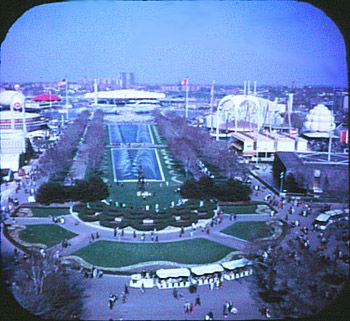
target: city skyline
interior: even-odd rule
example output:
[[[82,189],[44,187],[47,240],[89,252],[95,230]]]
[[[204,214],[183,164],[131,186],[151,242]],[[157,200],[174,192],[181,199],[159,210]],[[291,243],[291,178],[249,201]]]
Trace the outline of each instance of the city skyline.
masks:
[[[260,84],[271,85],[290,85],[294,82],[298,85],[312,85],[347,86],[347,70],[344,40],[335,23],[320,10],[306,3],[250,2],[174,2],[156,3],[142,2],[68,2],[42,5],[29,10],[13,24],[1,46],[1,82],[59,81],[67,76],[69,80],[75,81],[85,78],[116,77],[122,71],[134,72],[138,83],[175,83],[189,76],[190,83],[210,84],[214,78],[218,84],[229,85],[239,84],[246,80],[256,81]]]

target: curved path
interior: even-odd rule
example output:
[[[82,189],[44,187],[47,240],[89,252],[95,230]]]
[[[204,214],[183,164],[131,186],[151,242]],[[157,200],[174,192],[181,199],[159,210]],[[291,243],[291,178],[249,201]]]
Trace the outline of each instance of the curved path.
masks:
[[[92,233],[99,233],[99,240],[105,240],[117,242],[137,242],[144,243],[151,242],[151,232],[145,232],[145,241],[141,241],[141,236],[144,232],[136,231],[136,238],[133,238],[133,229],[124,229],[124,237],[119,236],[114,237],[114,230],[109,228],[94,226],[90,223],[86,223],[76,219],[72,214],[61,216],[64,217],[64,224],[60,223],[54,223],[50,217],[16,217],[16,225],[56,224],[78,235],[69,240],[70,246],[62,250],[62,255],[69,255],[86,246],[90,243]],[[203,232],[201,227],[197,227],[191,236],[192,227],[186,228],[182,237],[179,237],[180,232],[180,228],[174,228],[170,231],[160,231],[156,233],[160,242],[171,242],[191,239],[196,238],[204,238],[238,250],[243,251],[248,242],[245,240],[224,234],[219,231],[235,223],[229,219],[229,215],[224,215],[222,222],[217,224],[210,228],[210,234]],[[269,215],[263,214],[240,214],[235,222],[248,221],[265,221],[269,219]]]
[[[222,310],[224,301],[233,301],[234,306],[239,310],[237,315],[229,314],[227,320],[262,319],[267,319],[258,312],[259,306],[250,292],[250,278],[245,278],[223,283],[223,289],[210,291],[206,286],[198,287],[197,293],[193,294],[189,293],[186,289],[182,290],[184,295],[182,300],[177,300],[173,298],[171,289],[167,290],[147,289],[144,295],[138,289],[129,289],[128,301],[124,304],[118,300],[112,311],[108,309],[108,297],[110,293],[121,294],[124,288],[124,284],[128,283],[130,278],[126,276],[118,276],[106,275],[100,279],[88,279],[86,287],[82,319],[99,320],[118,319],[131,320],[140,320],[151,319],[168,320],[172,319],[183,320],[203,320],[205,315],[209,311],[214,312],[214,319],[223,319]],[[72,245],[63,251],[62,255],[68,255],[89,244],[89,238],[92,232],[98,231],[102,239],[113,241],[119,241],[113,235],[113,230],[95,227],[82,223],[76,224],[76,219],[70,215],[66,215],[64,225],[58,225],[79,235],[70,240]],[[233,223],[228,217],[224,216],[223,222],[213,227],[207,236],[199,227],[192,237],[203,237],[236,249],[243,249],[248,242],[220,233],[220,230]],[[191,238],[190,229],[186,230],[183,237],[179,239],[179,228],[177,231],[166,233],[157,233],[161,242],[182,240]],[[16,217],[17,224],[54,224],[50,218]],[[193,302],[198,293],[201,298],[202,306],[195,306],[192,314],[185,315],[183,308],[185,302]],[[310,226],[318,212],[315,208],[309,217],[303,217],[296,214],[290,216],[290,220],[300,219],[302,225]],[[260,215],[238,215],[237,221],[247,221],[270,220],[269,215]],[[3,253],[7,251],[12,255],[14,247],[8,240],[1,235],[1,249]],[[131,241],[140,242],[140,231],[136,240],[126,231],[120,242],[129,242]],[[280,244],[285,245],[287,240],[295,237],[300,229],[293,229]],[[315,248],[319,243],[316,233],[310,233],[311,248]],[[267,190],[252,196],[253,200],[261,200],[271,191]],[[289,207],[278,210],[277,217],[284,218]],[[340,208],[342,205],[332,203],[332,208]],[[330,253],[335,249],[330,246],[326,251]],[[261,184],[253,178],[253,184]],[[146,243],[151,238],[146,236]],[[12,222],[8,218],[6,222]],[[297,211],[301,210],[300,206]]]

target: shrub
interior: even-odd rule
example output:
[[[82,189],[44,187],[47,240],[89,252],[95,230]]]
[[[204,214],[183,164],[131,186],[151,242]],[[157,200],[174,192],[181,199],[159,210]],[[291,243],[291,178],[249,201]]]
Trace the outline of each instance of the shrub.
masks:
[[[191,180],[184,183],[181,187],[180,192],[182,196],[186,198],[207,200],[210,199],[215,198],[221,201],[247,201],[251,198],[249,196],[251,192],[250,187],[238,181],[230,179],[223,183],[214,184],[210,178],[204,178],[202,177],[199,181]],[[198,205],[189,205],[188,208],[198,208]]]
[[[36,200],[40,203],[45,204],[49,204],[55,202],[59,202],[61,203],[69,201],[80,201],[87,202],[96,201],[104,199],[108,196],[108,187],[102,180],[99,176],[93,176],[87,180],[77,180],[74,186],[64,186],[54,181],[50,181],[41,185],[36,195]]]

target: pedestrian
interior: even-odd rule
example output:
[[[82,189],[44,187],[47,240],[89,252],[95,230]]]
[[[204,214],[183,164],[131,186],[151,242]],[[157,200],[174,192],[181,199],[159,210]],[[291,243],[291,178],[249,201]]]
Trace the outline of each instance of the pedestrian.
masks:
[[[214,288],[214,282],[209,282],[209,289],[212,291]]]
[[[195,300],[195,305],[199,305],[200,307],[201,303],[200,297],[198,294]]]
[[[224,318],[227,318],[228,314],[228,304],[226,301],[223,305],[223,312]]]
[[[125,236],[124,235],[124,229],[121,229],[121,237]]]
[[[95,238],[93,233],[91,233],[91,239],[93,242]]]
[[[133,238],[136,238],[136,231],[134,229],[133,234]]]
[[[113,236],[116,237],[117,235],[117,228],[115,226],[114,231],[114,232]]]
[[[146,292],[145,291],[144,283],[142,283],[141,286],[141,292],[142,294]]]
[[[266,308],[265,315],[267,318],[270,318],[271,316],[270,308]]]
[[[237,215],[235,213],[234,215],[234,219],[236,222],[237,218]]]
[[[176,299],[178,299],[178,291],[175,287],[173,290],[173,297]]]
[[[155,240],[157,243],[159,239],[158,240],[158,235],[156,235]]]
[[[99,237],[99,233],[97,231],[96,233],[96,239],[100,238]]]
[[[128,286],[129,285],[125,284],[124,289],[125,294],[127,295],[129,292]]]
[[[189,306],[189,312],[192,313],[193,312],[193,308],[194,308],[192,301]]]
[[[108,301],[108,305],[110,310],[114,309],[113,308],[113,299],[110,297]]]
[[[123,291],[121,295],[122,297],[122,303],[126,303],[127,299],[127,296]]]

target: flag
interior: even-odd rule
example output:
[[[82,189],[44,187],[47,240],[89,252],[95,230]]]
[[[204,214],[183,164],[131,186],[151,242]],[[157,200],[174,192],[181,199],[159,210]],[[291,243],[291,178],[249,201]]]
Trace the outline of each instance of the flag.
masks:
[[[188,79],[184,79],[181,83],[182,86],[187,86],[188,83]]]
[[[58,82],[57,85],[59,87],[67,85],[66,84],[66,79],[62,79],[64,80]]]

